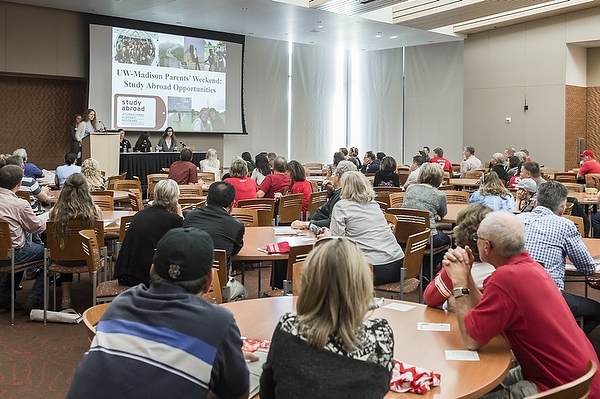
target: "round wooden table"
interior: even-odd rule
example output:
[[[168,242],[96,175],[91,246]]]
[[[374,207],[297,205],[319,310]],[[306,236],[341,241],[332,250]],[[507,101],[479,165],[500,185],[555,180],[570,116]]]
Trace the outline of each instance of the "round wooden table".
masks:
[[[395,342],[394,357],[408,364],[419,366],[441,374],[441,385],[424,395],[408,393],[402,394],[389,392],[386,398],[425,398],[448,399],[462,398],[466,399],[477,398],[491,390],[503,380],[510,366],[511,354],[508,344],[503,337],[498,336],[493,339],[479,351],[480,361],[448,361],[445,357],[445,350],[466,350],[460,332],[455,314],[432,308],[416,303],[396,301],[386,299],[382,307],[372,312],[368,317],[386,318],[393,330]],[[221,305],[232,311],[242,335],[249,338],[270,339],[281,315],[294,310],[294,297],[287,296],[240,301]],[[417,331],[417,322],[450,323],[450,332],[424,331]],[[392,302],[415,307],[404,312],[384,307]]]

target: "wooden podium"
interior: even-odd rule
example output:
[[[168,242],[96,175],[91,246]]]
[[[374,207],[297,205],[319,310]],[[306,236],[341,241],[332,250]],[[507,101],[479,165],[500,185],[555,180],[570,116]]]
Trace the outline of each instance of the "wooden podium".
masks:
[[[104,171],[106,177],[117,175],[119,174],[119,148],[120,140],[119,133],[115,132],[100,133],[96,132],[87,136],[82,139],[82,160],[89,158],[93,158],[99,162],[100,169]]]

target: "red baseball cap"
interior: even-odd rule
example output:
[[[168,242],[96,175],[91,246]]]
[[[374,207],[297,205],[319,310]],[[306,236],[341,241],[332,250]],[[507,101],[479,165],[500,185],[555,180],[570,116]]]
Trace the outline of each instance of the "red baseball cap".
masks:
[[[580,155],[580,157],[588,156],[594,158],[594,152],[591,150],[584,150]]]

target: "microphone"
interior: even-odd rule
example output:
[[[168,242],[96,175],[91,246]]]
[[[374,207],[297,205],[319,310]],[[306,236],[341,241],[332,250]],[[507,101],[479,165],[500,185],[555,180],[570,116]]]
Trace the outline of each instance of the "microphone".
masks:
[[[186,144],[181,141],[180,140],[180,144],[182,147],[186,147]]]
[[[106,131],[106,127],[103,122],[99,120],[98,123],[101,124],[102,124],[102,128]]]

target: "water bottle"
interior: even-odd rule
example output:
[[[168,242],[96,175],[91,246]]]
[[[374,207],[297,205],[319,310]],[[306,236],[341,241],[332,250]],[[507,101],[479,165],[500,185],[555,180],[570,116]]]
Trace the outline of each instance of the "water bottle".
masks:
[[[155,152],[160,152],[161,151],[161,147],[157,145],[155,149]]]

